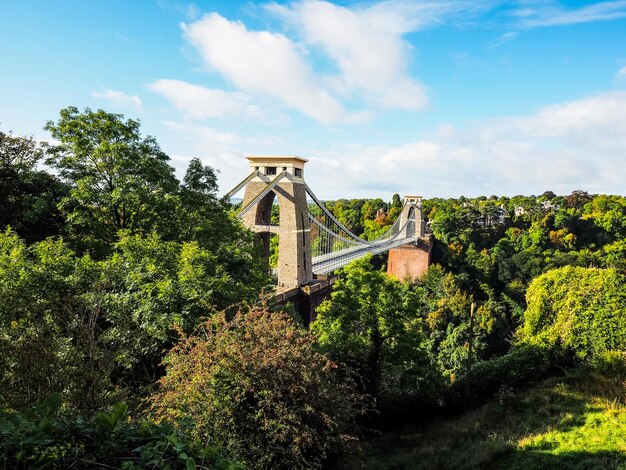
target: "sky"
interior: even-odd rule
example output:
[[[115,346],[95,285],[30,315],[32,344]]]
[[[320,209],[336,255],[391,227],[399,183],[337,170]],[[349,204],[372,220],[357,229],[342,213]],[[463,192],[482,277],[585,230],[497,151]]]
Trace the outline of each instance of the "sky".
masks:
[[[308,159],[304,178],[321,199],[375,197],[389,200],[394,193],[440,197],[539,194],[549,190],[562,195],[578,189],[593,193],[626,194],[626,0],[590,1],[527,0],[324,1],[264,2],[153,0],[0,0],[0,130],[47,140],[45,122],[58,119],[60,109],[69,106],[104,110],[140,120],[142,133],[155,137],[181,176],[193,156],[219,171],[220,192],[227,192],[250,172],[244,155],[296,155]]]

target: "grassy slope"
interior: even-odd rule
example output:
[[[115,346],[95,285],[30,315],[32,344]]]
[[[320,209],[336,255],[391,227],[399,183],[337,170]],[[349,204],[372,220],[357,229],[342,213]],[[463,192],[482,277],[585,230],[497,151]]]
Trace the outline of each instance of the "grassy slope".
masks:
[[[446,418],[398,433],[384,435],[368,445],[368,469],[432,469],[455,468],[553,469],[564,468],[587,469],[626,468],[626,385],[623,379],[611,379],[594,372],[579,370],[565,377],[550,379],[526,391],[501,390],[493,400],[480,408],[454,418]]]

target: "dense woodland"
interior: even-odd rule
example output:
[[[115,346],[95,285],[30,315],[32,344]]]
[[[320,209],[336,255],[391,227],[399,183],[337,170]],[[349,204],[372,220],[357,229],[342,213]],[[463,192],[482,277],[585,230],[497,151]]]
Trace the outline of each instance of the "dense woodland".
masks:
[[[192,159],[181,182],[154,137],[142,137],[139,122],[114,114],[70,107],[45,125],[55,142],[46,144],[0,131],[0,468],[231,468],[316,468],[383,467],[398,442],[384,441],[405,426],[422,426],[441,416],[497,422],[519,416],[507,404],[553,393],[547,387],[528,393],[529,385],[566,376],[595,377],[616,395],[613,418],[626,430],[623,383],[626,378],[626,198],[575,191],[568,195],[514,196],[423,200],[423,212],[434,238],[433,264],[422,279],[400,282],[384,274],[384,257],[360,259],[338,272],[331,297],[319,307],[317,320],[307,330],[292,310],[271,304],[272,274],[251,234],[238,224],[231,203],[218,197],[216,171]],[[403,201],[395,194],[390,202],[363,199],[327,201],[328,209],[355,233],[374,240],[398,217]],[[512,436],[483,460],[436,460],[426,449],[397,462],[396,468],[457,468],[464,465],[487,466],[516,452]],[[591,459],[592,464],[626,463],[626,449],[616,447]],[[441,443],[450,438],[450,432],[440,431]]]

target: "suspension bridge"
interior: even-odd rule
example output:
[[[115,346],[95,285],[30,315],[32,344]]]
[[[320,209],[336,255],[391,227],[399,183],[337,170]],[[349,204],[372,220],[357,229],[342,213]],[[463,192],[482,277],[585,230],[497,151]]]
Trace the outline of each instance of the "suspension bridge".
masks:
[[[402,210],[398,218],[381,236],[374,240],[367,240],[355,234],[332,214],[306,183],[304,176],[305,159],[293,156],[249,156],[250,174],[226,194],[229,199],[244,189],[243,203],[236,216],[247,228],[259,234],[266,253],[269,257],[271,233],[278,235],[278,261],[276,270],[279,288],[296,288],[309,284],[320,276],[328,274],[365,255],[382,253],[405,245],[417,243],[426,233],[421,210],[421,198],[417,196],[405,196]],[[272,209],[278,199],[279,216],[277,223],[272,224]]]

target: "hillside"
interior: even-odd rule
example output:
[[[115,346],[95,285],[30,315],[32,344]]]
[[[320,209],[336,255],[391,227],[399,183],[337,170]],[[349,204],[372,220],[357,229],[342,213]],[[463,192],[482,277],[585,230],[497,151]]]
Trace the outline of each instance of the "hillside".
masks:
[[[579,369],[560,378],[551,378],[523,391],[503,389],[490,401],[481,407],[459,416],[429,421],[418,427],[405,428],[402,432],[386,434],[370,442],[366,450],[368,469],[426,469],[459,468],[553,469],[626,468],[626,392],[624,378],[611,378],[608,374],[586,369]]]

